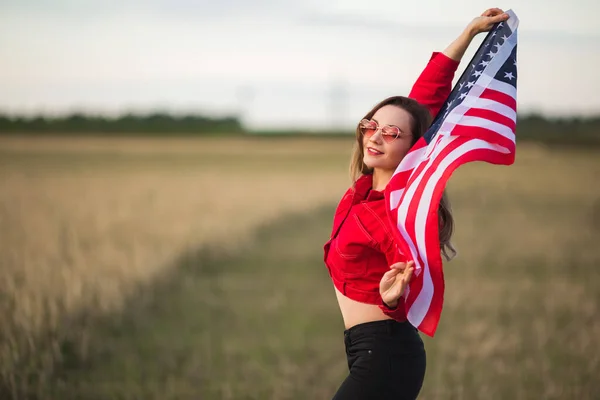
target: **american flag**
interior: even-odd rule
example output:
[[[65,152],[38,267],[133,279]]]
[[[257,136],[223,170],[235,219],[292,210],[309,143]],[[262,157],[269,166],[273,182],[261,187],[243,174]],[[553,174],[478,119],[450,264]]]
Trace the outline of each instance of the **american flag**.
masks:
[[[410,323],[429,336],[433,336],[437,328],[443,306],[444,286],[437,209],[447,181],[456,168],[468,162],[477,161],[508,165],[514,163],[515,151],[516,104],[516,60],[518,19],[513,11],[508,11],[509,20],[496,24],[488,34],[459,80],[427,132],[411,149],[397,168],[385,191],[386,204],[389,218],[397,228],[393,230],[400,251],[415,262],[415,273],[403,296],[408,319]]]

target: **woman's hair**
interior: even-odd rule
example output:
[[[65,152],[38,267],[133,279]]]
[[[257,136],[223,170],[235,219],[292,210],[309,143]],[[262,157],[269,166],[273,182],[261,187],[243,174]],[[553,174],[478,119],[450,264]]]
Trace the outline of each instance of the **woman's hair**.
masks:
[[[371,119],[378,110],[383,107],[389,105],[398,107],[408,112],[411,116],[412,146],[423,136],[429,127],[432,121],[431,115],[428,109],[420,104],[415,100],[402,96],[392,96],[382,101],[373,107],[364,117],[364,119]],[[454,230],[454,221],[451,206],[445,189],[438,207],[439,235],[442,255],[449,261],[456,256],[456,250],[451,242],[451,238]],[[363,135],[358,124],[356,130],[356,139],[351,160],[350,169],[351,177],[354,183],[361,175],[373,174],[373,170],[364,164]]]

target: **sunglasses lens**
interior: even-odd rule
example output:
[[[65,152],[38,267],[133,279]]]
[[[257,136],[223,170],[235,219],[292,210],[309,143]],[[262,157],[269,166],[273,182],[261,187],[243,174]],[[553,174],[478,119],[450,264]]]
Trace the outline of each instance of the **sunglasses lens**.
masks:
[[[362,130],[363,135],[367,137],[371,137],[375,132],[377,130],[373,128],[369,128],[363,127]]]
[[[388,126],[390,125],[383,127],[382,132],[383,139],[388,143],[392,142],[393,141],[397,138],[399,137],[400,133],[399,128],[398,128],[394,126]]]
[[[377,129],[377,124],[372,121],[366,120],[362,120],[360,124],[360,129],[361,131],[364,136],[369,137],[373,135]]]

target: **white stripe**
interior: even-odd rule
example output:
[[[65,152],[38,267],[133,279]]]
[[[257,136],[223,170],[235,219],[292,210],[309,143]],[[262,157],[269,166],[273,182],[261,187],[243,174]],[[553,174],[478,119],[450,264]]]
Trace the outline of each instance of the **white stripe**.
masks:
[[[469,116],[465,116],[461,118],[459,125],[473,127],[481,127],[495,132],[499,134],[512,141],[515,141],[515,135],[512,129],[506,125],[489,120],[484,118],[478,117]]]
[[[423,147],[423,148],[409,152],[401,161],[394,173],[394,175],[398,173],[414,169],[416,165],[420,163],[422,158],[425,153],[427,146]]]
[[[516,87],[513,86],[504,82],[494,79],[492,79],[488,86],[489,89],[492,89],[503,93],[515,99],[516,99],[517,93]]]
[[[509,15],[509,18],[507,22],[514,35],[514,33],[518,27],[519,23],[519,19],[518,18],[512,10],[512,8],[505,12]]]
[[[458,107],[464,108],[464,112],[463,110],[459,110],[460,113],[463,114],[470,109],[481,109],[486,110],[493,111],[506,117],[516,122],[517,113],[514,109],[496,101],[490,99],[478,98],[474,96],[468,95]]]
[[[467,116],[454,115],[447,121],[445,121],[442,127],[452,135],[452,131],[456,128],[457,125],[475,127],[480,127],[488,129],[514,142],[515,140],[515,134],[511,128],[503,124],[479,117]]]
[[[404,188],[390,192],[390,208],[393,209],[397,208],[404,190]]]
[[[426,151],[425,158],[430,158],[433,153],[435,149],[439,144],[439,143],[443,138],[443,137],[448,135],[441,135],[437,134],[433,139],[435,139],[431,141],[427,147]]]
[[[461,104],[455,108],[464,107],[466,108],[458,112],[449,114],[447,118],[445,119],[444,124],[449,123],[455,125],[459,123],[462,124],[461,120],[464,118],[476,118],[474,117],[463,116],[466,112],[472,109],[481,109],[494,111],[510,119],[514,122],[516,122],[516,112],[509,107],[504,106],[500,103],[491,100],[482,106],[484,107],[479,107],[479,102],[483,102],[483,98],[479,101],[475,100],[471,104],[464,106]],[[510,113],[508,115],[504,114],[504,110],[505,111]]]

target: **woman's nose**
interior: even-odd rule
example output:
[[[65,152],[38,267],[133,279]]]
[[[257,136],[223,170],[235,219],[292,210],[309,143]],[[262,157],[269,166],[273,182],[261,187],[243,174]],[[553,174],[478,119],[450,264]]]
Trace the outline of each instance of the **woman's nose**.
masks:
[[[382,139],[381,134],[381,128],[377,128],[373,134],[369,139],[375,141],[375,140],[373,139],[377,137],[379,141],[380,140]]]

